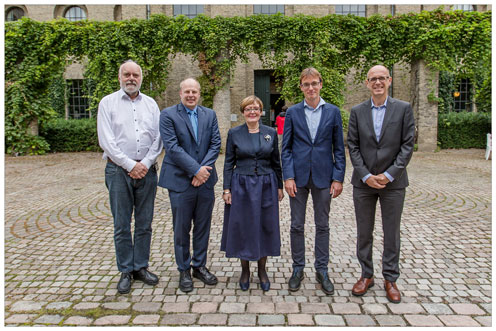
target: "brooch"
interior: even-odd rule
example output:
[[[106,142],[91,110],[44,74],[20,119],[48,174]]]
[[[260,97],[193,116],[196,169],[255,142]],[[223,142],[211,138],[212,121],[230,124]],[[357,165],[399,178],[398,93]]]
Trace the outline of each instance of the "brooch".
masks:
[[[264,137],[266,141],[270,141],[271,137],[271,136],[267,134],[267,135],[264,136]]]

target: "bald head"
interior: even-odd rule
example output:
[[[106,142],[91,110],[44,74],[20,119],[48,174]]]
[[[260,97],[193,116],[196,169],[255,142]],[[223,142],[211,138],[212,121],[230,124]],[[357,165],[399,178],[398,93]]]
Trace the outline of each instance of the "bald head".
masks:
[[[369,69],[369,70],[367,74],[367,78],[369,78],[371,73],[374,72],[381,72],[386,73],[386,76],[390,75],[389,74],[389,69],[382,65],[376,65]]]
[[[385,66],[381,65],[376,65],[369,69],[365,83],[370,92],[375,105],[382,105],[385,101],[388,95],[388,89],[391,84],[392,79],[389,75],[389,70]]]
[[[142,71],[140,66],[135,62],[131,60],[127,60],[121,65],[119,69],[119,73],[118,77],[121,88],[132,98],[134,98],[138,95],[142,80]]]
[[[200,97],[200,88],[201,88],[199,83],[196,79],[192,78],[187,78],[180,83],[180,96],[182,104],[188,108],[193,110],[198,104]]]

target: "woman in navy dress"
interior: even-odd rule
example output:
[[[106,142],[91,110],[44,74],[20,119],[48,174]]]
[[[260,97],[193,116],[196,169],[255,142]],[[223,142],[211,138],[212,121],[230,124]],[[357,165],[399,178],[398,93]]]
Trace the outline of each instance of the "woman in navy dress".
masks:
[[[249,265],[250,261],[257,261],[260,284],[263,291],[270,290],[270,284],[266,269],[267,256],[280,256],[279,202],[283,197],[283,187],[278,145],[278,137],[276,132],[273,128],[260,124],[260,119],[263,109],[263,102],[257,96],[249,96],[244,99],[239,108],[245,119],[246,123],[229,130],[227,139],[224,169],[223,197],[225,204],[224,223],[221,244],[221,250],[226,252],[226,257],[235,257],[241,260],[242,271],[239,282],[241,289],[245,291],[249,288],[250,272]]]

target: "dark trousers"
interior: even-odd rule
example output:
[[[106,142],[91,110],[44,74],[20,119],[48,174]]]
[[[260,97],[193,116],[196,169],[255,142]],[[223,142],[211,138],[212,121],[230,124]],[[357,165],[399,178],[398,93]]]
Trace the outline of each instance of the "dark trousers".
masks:
[[[384,246],[382,258],[382,266],[384,279],[395,282],[399,276],[400,238],[400,225],[405,195],[405,189],[385,189],[361,188],[353,187],[353,196],[357,226],[357,257],[362,268],[362,277],[370,278],[374,275],[372,254],[373,250],[373,235],[377,200],[380,201],[384,239]]]
[[[309,193],[311,193],[313,202],[314,214],[314,219],[316,228],[315,239],[315,269],[320,272],[327,272],[329,259],[329,217],[331,198],[328,188],[320,189],[315,186],[310,177],[308,185],[301,187],[297,187],[296,197],[290,198],[291,218],[291,227],[290,231],[291,247],[293,262],[293,269],[296,271],[305,268],[305,244],[304,227],[306,211],[306,206]]]
[[[179,271],[187,271],[191,266],[196,267],[206,266],[207,253],[211,222],[212,212],[215,199],[214,190],[206,188],[204,185],[197,187],[190,185],[186,191],[182,192],[175,192],[169,190],[169,194],[173,217],[174,240],[175,256],[177,265]],[[190,249],[190,233],[193,223],[193,255],[191,258]]]
[[[155,167],[151,167],[145,177],[141,179],[132,179],[126,170],[112,163],[108,162],[105,169],[105,182],[109,192],[110,206],[114,221],[114,242],[115,246],[117,267],[120,272],[129,272],[136,271],[144,267],[148,267],[152,230],[151,223],[152,225],[157,184],[157,173]],[[134,208],[135,227],[133,240],[131,233],[131,220]]]

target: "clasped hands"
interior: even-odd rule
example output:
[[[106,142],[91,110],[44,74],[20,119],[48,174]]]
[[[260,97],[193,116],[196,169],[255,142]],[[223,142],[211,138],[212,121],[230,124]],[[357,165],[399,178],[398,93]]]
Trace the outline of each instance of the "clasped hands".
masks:
[[[380,189],[385,188],[386,184],[390,182],[388,178],[383,174],[378,174],[380,175],[372,175],[367,179],[365,183],[369,186],[373,188]]]
[[[141,162],[137,162],[135,166],[133,168],[128,174],[131,178],[135,179],[139,179],[144,178],[148,171],[148,168],[142,163]]]
[[[208,166],[201,166],[200,170],[198,172],[193,178],[191,184],[195,187],[197,187],[205,183],[208,179],[210,175],[209,169],[210,170],[212,170],[212,167]]]

